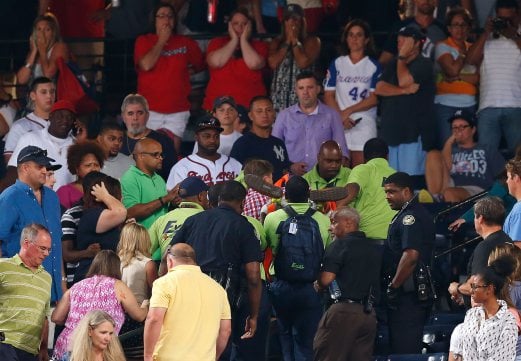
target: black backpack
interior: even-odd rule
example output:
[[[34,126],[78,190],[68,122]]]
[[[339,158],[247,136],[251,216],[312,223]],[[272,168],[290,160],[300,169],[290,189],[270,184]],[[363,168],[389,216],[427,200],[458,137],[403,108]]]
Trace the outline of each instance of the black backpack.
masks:
[[[297,214],[293,208],[288,205],[283,208],[289,217],[277,227],[277,232],[280,236],[280,240],[277,253],[274,262],[275,272],[277,279],[283,280],[289,282],[312,282],[316,280],[321,267],[321,264],[324,251],[324,247],[318,224],[312,217],[316,210],[310,208],[303,214]]]

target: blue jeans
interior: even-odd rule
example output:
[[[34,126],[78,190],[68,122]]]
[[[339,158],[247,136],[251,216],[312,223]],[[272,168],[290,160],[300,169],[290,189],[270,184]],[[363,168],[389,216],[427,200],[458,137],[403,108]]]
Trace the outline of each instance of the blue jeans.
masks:
[[[435,104],[436,116],[437,120],[438,136],[438,142],[437,147],[441,150],[446,141],[452,134],[451,125],[448,121],[449,118],[453,116],[456,111],[461,109],[474,113],[476,109],[476,106],[464,107],[454,107],[441,104]]]
[[[311,283],[291,284],[285,281],[277,280],[270,285],[270,292],[272,303],[276,313],[284,361],[313,361],[313,341],[323,310],[320,296],[314,289]]]
[[[512,154],[521,140],[521,108],[485,108],[478,113],[478,134],[480,143],[488,145],[494,149],[498,149],[502,135],[504,136],[509,150]]]

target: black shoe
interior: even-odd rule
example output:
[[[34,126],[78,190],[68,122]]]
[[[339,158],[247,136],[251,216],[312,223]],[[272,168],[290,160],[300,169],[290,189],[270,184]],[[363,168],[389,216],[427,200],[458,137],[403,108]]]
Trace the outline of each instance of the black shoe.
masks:
[[[246,174],[244,177],[245,182],[249,187],[258,192],[264,195],[268,196],[272,198],[282,198],[282,189],[266,182],[260,177],[252,174]]]
[[[325,188],[317,190],[310,190],[310,200],[317,202],[337,201],[347,197],[348,196],[348,192],[346,187],[333,187],[329,188]]]

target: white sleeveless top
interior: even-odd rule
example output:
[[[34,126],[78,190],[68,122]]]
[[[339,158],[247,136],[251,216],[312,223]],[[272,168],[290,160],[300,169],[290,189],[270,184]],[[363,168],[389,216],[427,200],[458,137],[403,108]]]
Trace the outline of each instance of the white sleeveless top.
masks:
[[[122,274],[122,280],[130,289],[135,296],[140,305],[144,300],[149,298],[145,267],[147,262],[151,261],[151,258],[146,257],[142,256],[139,256],[132,259],[131,263],[127,266],[121,268]]]

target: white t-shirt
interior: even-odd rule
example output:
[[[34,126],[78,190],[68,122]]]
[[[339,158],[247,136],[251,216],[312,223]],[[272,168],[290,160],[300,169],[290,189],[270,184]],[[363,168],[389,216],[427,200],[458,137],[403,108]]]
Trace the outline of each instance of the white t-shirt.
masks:
[[[242,135],[240,132],[234,131],[232,133],[225,135],[221,133],[220,136],[220,145],[217,151],[218,153],[227,155],[228,156],[230,155],[232,147],[236,140],[240,138]],[[198,146],[197,141],[194,146],[194,148],[192,154],[196,154],[198,151]]]
[[[4,154],[12,154],[18,142],[24,134],[34,131],[38,131],[47,128],[49,124],[48,120],[38,117],[34,112],[27,115],[26,117],[16,120],[13,124],[5,138],[5,143]]]
[[[75,178],[69,171],[67,167],[67,151],[69,146],[73,144],[74,139],[70,133],[65,139],[56,138],[48,133],[47,129],[43,129],[38,131],[33,131],[23,135],[19,140],[7,165],[17,167],[17,160],[19,152],[25,147],[30,145],[39,147],[47,150],[47,156],[55,160],[54,164],[61,164],[62,168],[58,169],[55,173],[56,183],[53,189],[58,189],[62,186],[72,182]]]
[[[519,77],[521,73],[521,51],[514,41],[501,36],[497,39],[493,39],[491,34],[491,38],[486,41],[483,52],[484,56],[480,68],[480,95],[479,110],[487,108],[517,108],[521,107],[521,82]]]
[[[195,176],[202,179],[206,184],[211,185],[229,180],[235,179],[239,174],[243,166],[235,159],[225,155],[221,155],[215,162],[205,159],[195,154],[193,154],[178,161],[171,169],[167,182],[167,189],[170,190],[173,188],[180,182],[189,176]]]
[[[135,165],[133,158],[122,153],[118,153],[116,157],[110,157],[104,161],[104,166],[100,171],[110,176],[119,180],[122,176],[130,167],[130,166]]]

